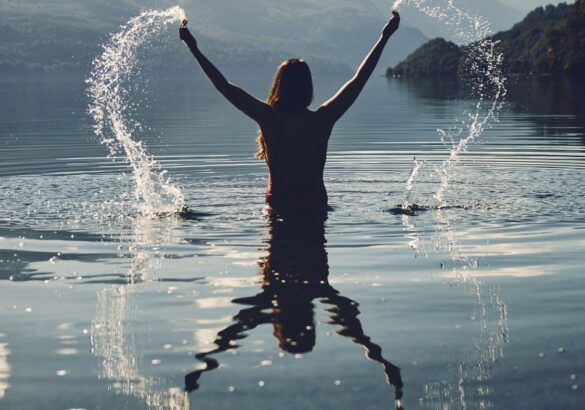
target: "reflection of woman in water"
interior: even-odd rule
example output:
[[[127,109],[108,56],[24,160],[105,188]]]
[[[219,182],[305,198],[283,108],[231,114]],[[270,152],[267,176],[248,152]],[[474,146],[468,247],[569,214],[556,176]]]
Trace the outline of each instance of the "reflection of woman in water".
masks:
[[[311,73],[306,62],[298,59],[290,59],[283,62],[279,67],[274,78],[267,102],[260,101],[237,86],[229,82],[198,48],[196,41],[187,28],[187,20],[182,21],[180,28],[180,38],[185,42],[205,73],[220,93],[230,102],[259,125],[258,148],[256,156],[266,161],[269,173],[268,185],[266,192],[266,204],[274,211],[281,214],[301,212],[324,212],[328,207],[328,199],[323,180],[323,172],[325,164],[328,141],[335,124],[356,100],[374,70],[376,65],[389,38],[399,27],[400,18],[397,12],[393,11],[393,16],[383,29],[380,37],[360,66],[354,76],[331,98],[314,111],[308,109],[313,97],[313,89]]]
[[[187,392],[198,389],[198,380],[203,373],[217,368],[219,364],[211,355],[238,348],[236,341],[247,337],[246,333],[263,324],[271,324],[280,349],[292,353],[303,353],[313,351],[316,339],[316,332],[314,316],[314,301],[318,300],[327,305],[329,323],[339,326],[338,334],[350,338],[356,343],[364,347],[368,358],[382,364],[388,383],[395,387],[395,396],[397,400],[402,398],[402,382],[399,368],[384,358],[380,346],[374,343],[365,335],[358,317],[360,313],[356,302],[339,294],[328,282],[329,268],[325,244],[324,221],[319,218],[306,218],[300,223],[269,218],[268,256],[259,260],[262,291],[254,296],[235,299],[234,303],[246,305],[234,318],[233,324],[219,332],[214,343],[217,347],[210,351],[197,354],[197,358],[206,364],[206,368],[189,373],[185,378]]]

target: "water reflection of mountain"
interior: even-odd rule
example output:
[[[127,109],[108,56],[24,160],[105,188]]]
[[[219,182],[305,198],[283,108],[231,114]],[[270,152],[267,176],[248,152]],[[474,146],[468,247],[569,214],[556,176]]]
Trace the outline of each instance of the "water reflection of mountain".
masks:
[[[519,121],[528,121],[537,125],[535,132],[542,137],[553,137],[559,132],[559,126],[582,126],[585,118],[585,82],[568,78],[533,78],[511,77],[508,81],[506,98],[510,110],[517,114],[527,114],[514,116]],[[472,99],[472,95],[466,85],[455,79],[448,78],[442,79],[408,78],[388,79],[397,82],[416,97],[425,100],[463,100]],[[581,138],[581,142],[585,144],[585,138]]]
[[[258,327],[262,325],[271,325],[276,342],[283,351],[294,354],[311,352],[315,348],[316,338],[315,307],[317,300],[325,305],[330,324],[338,326],[337,334],[348,338],[365,349],[367,358],[381,364],[386,375],[387,382],[395,387],[396,408],[402,408],[402,381],[400,369],[383,356],[381,347],[372,341],[364,332],[359,316],[358,303],[342,295],[328,282],[329,270],[324,224],[322,220],[296,222],[273,220],[268,222],[268,255],[258,261],[261,278],[261,291],[255,295],[236,299],[231,302],[245,306],[233,318],[232,324],[218,332],[214,341],[215,349],[199,353],[195,356],[204,364],[204,368],[187,374],[185,378],[186,391],[193,391],[199,389],[199,381],[204,374],[220,367],[216,358],[219,353],[236,350],[243,344],[243,340]]]
[[[519,112],[523,109],[531,113],[541,115],[546,115],[565,114],[574,115],[582,118],[585,117],[585,83],[581,81],[564,78],[559,79],[547,78],[515,79],[513,77],[509,83],[508,98],[511,101],[521,105],[516,108]]]

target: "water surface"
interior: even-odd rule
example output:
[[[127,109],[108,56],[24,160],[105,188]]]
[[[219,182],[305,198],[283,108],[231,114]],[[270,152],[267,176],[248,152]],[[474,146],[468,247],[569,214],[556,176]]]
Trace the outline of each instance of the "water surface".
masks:
[[[93,136],[82,82],[73,80],[7,79],[0,82],[0,362],[0,408],[207,408],[212,409],[303,408],[392,409],[401,379],[406,409],[547,408],[580,409],[584,401],[585,353],[585,284],[583,277],[585,234],[585,145],[583,85],[566,81],[514,80],[500,117],[464,155],[453,171],[444,209],[433,209],[411,216],[388,212],[402,202],[404,186],[416,158],[427,162],[412,191],[413,202],[430,207],[439,179],[433,168],[447,157],[450,147],[441,143],[435,129],[456,127],[473,103],[462,89],[448,82],[377,78],[373,78],[362,96],[333,132],[326,171],[326,183],[334,210],[324,223],[272,224],[262,215],[265,165],[253,159],[255,125],[225,103],[204,80],[165,80],[143,87],[148,98],[136,110],[145,127],[140,137],[183,193],[189,206],[201,215],[193,219],[143,217],[137,214],[128,164],[107,158],[108,150]],[[317,101],[325,100],[343,80],[317,78]],[[241,80],[261,97],[268,84]]]

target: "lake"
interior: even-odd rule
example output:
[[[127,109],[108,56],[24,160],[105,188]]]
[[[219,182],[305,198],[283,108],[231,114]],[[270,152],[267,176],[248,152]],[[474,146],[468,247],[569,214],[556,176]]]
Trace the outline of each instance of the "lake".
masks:
[[[325,222],[271,223],[262,213],[266,175],[265,164],[253,159],[256,126],[227,104],[195,70],[193,79],[160,79],[138,88],[135,114],[144,127],[139,137],[182,194],[197,217],[145,217],[136,213],[129,163],[108,158],[108,150],[94,137],[82,80],[5,77],[0,81],[0,406],[4,409],[184,409],[378,409],[402,406],[406,409],[582,409],[585,402],[585,142],[585,84],[561,80],[512,79],[500,116],[450,169],[444,207],[434,207],[441,165],[449,156],[450,145],[441,142],[436,129],[458,128],[475,104],[457,84],[449,81],[372,78],[357,103],[337,125],[330,142],[325,178],[333,210]],[[422,207],[414,216],[392,212],[402,201],[414,158],[425,162],[409,198]],[[316,102],[326,99],[344,80],[316,77]],[[262,98],[269,83],[237,78]]]

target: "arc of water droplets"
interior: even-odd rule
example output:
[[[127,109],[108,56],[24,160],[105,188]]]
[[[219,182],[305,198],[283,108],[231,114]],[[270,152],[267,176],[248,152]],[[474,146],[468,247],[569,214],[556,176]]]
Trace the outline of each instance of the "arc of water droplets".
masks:
[[[452,172],[455,165],[459,162],[460,156],[474,140],[480,137],[491,122],[498,122],[497,115],[502,106],[504,98],[506,94],[505,77],[502,72],[502,55],[497,49],[497,42],[486,38],[491,32],[491,24],[480,16],[468,13],[455,5],[453,0],[396,0],[392,8],[396,10],[399,6],[411,4],[428,16],[444,22],[446,27],[453,28],[453,35],[458,43],[466,44],[476,42],[470,46],[470,52],[468,57],[471,61],[469,76],[473,90],[477,93],[478,99],[473,112],[468,114],[468,118],[462,130],[437,130],[442,142],[450,141],[452,145],[449,156],[435,171],[441,178],[434,196],[438,207],[446,207],[445,193],[453,178]],[[407,182],[405,189],[404,203],[414,188],[414,180],[427,163],[415,162],[415,169]],[[486,110],[486,100],[488,105]]]
[[[172,242],[173,225],[165,221],[154,220],[147,215],[166,213],[175,213],[185,207],[183,193],[170,183],[163,172],[157,172],[157,163],[148,155],[144,144],[133,139],[136,131],[140,130],[140,124],[131,118],[131,106],[129,102],[129,86],[137,64],[137,51],[151,41],[167,25],[185,18],[185,12],[178,6],[162,11],[146,11],[131,20],[104,45],[102,54],[94,60],[90,77],[87,81],[89,95],[92,101],[89,111],[94,121],[94,131],[103,143],[108,146],[112,155],[123,152],[132,168],[136,198],[140,201],[136,208],[144,215],[134,220],[133,240],[129,249],[133,262],[129,272],[129,281],[134,283],[152,280],[149,274],[158,264],[157,257],[161,257],[158,247],[160,243]],[[96,317],[92,324],[91,338],[92,352],[101,359],[101,377],[109,380],[115,392],[140,398],[150,409],[189,409],[189,398],[182,388],[167,388],[167,381],[162,378],[146,376],[140,362],[144,355],[137,345],[132,324],[136,321],[135,284],[104,289],[98,292]],[[170,236],[162,235],[165,231],[160,229],[161,223]]]
[[[460,159],[461,154],[466,151],[470,143],[478,139],[491,124],[498,121],[497,115],[503,104],[503,99],[506,95],[505,78],[502,72],[503,55],[496,49],[497,42],[487,39],[481,41],[474,46],[469,56],[472,60],[470,76],[474,89],[478,94],[478,100],[475,106],[475,111],[469,115],[469,119],[465,127],[464,135],[455,143],[455,136],[452,131],[438,130],[443,142],[447,138],[453,141],[449,156],[436,170],[441,178],[439,186],[435,194],[435,198],[439,206],[446,206],[445,193],[453,178],[453,169]],[[483,110],[487,99],[487,105],[487,110]]]
[[[408,179],[405,186],[402,203],[402,209],[407,211],[410,210],[412,205],[410,195],[415,183],[417,177],[420,171],[424,166],[426,162],[417,160],[414,157],[414,166]]]
[[[437,209],[433,214],[439,242],[433,246],[435,250],[443,249],[448,252],[452,265],[452,272],[459,285],[467,288],[477,298],[477,312],[480,334],[474,339],[472,351],[474,359],[470,361],[461,361],[457,367],[457,381],[452,384],[446,381],[427,384],[425,402],[432,407],[442,408],[449,407],[467,409],[469,399],[476,399],[483,408],[492,406],[488,399],[489,389],[485,384],[489,378],[491,365],[503,357],[503,347],[507,341],[507,308],[496,287],[487,287],[479,280],[469,275],[469,270],[479,266],[475,258],[466,256],[462,251],[452,221],[447,215],[445,193],[453,177],[453,169],[469,145],[480,136],[491,123],[497,121],[497,115],[502,106],[506,92],[505,77],[502,72],[502,55],[496,50],[497,42],[486,38],[490,32],[490,24],[480,17],[466,12],[454,5],[453,0],[395,0],[394,10],[403,4],[412,4],[428,16],[439,19],[455,30],[454,35],[458,42],[466,44],[473,42],[469,48],[470,52],[467,58],[471,60],[469,77],[473,90],[478,94],[478,99],[463,128],[438,131],[442,141],[450,141],[452,145],[449,155],[435,170],[440,178],[434,197],[438,204]],[[417,177],[427,162],[415,160],[413,169],[406,183],[403,199],[403,209],[407,210],[412,206],[410,197]],[[416,256],[419,251],[419,239],[416,228],[409,215],[405,213],[402,221]],[[491,310],[496,318],[495,327],[489,326],[488,319]],[[480,386],[475,393],[468,387],[469,382],[479,382]]]
[[[180,189],[170,183],[164,171],[158,171],[157,163],[149,156],[143,143],[134,139],[134,134],[140,130],[140,124],[131,118],[131,105],[129,101],[129,87],[133,82],[137,61],[137,52],[159,34],[167,25],[185,19],[185,13],[180,7],[176,6],[163,11],[150,10],[143,12],[130,20],[104,45],[102,54],[93,61],[90,77],[86,81],[88,85],[87,91],[91,99],[89,112],[94,122],[94,132],[109,149],[112,156],[123,152],[132,170],[138,212],[145,214],[167,214],[179,212],[185,205],[184,197]]]

